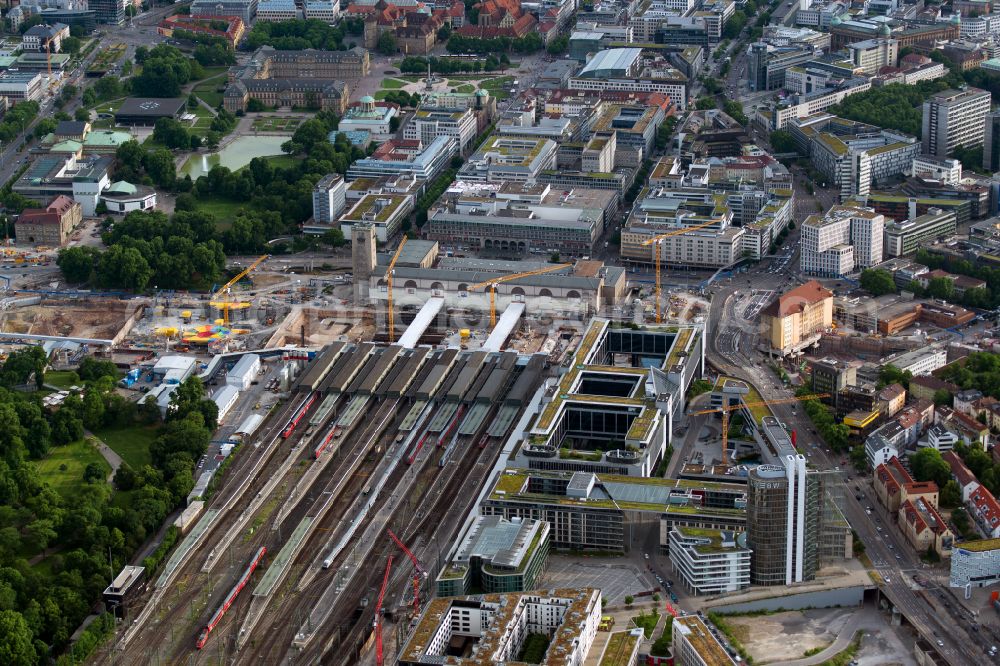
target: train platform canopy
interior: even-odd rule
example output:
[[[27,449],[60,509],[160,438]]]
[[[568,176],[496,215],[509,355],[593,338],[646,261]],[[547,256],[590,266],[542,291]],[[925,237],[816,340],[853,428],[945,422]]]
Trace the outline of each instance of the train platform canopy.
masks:
[[[496,326],[490,334],[482,348],[485,351],[500,351],[512,333],[519,320],[523,317],[525,310],[525,304],[522,302],[513,302],[504,311],[498,321]]]
[[[404,348],[411,349],[415,347],[434,319],[444,306],[444,297],[435,296],[427,300],[418,312],[414,319],[400,338],[398,344]]]

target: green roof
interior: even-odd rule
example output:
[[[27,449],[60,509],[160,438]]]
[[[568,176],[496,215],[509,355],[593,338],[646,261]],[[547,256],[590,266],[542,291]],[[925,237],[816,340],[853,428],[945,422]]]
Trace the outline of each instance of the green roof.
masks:
[[[136,194],[137,190],[136,186],[124,181],[117,181],[110,186],[105,192],[111,194],[133,195]]]
[[[1000,538],[995,538],[993,539],[987,539],[972,541],[955,544],[955,548],[961,549],[974,552],[982,552],[994,550],[1000,550]]]

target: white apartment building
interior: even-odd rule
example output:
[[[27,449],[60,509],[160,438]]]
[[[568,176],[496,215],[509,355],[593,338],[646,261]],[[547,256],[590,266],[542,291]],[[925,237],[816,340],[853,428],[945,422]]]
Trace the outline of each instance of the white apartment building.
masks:
[[[750,562],[751,552],[746,546],[746,534],[729,531],[701,529],[673,526],[669,536],[669,553],[672,567],[688,590],[697,595],[733,592],[747,588],[750,584]]]
[[[431,107],[418,110],[404,129],[404,140],[419,140],[425,145],[429,145],[439,136],[449,136],[455,138],[458,143],[459,151],[464,155],[467,149],[477,134],[477,119],[470,107],[457,108]]]
[[[991,106],[991,94],[987,91],[975,88],[969,88],[965,90],[948,90],[936,94],[923,103],[922,130],[923,153],[941,157],[948,157],[956,147],[975,147],[983,144],[985,132],[985,122]]]
[[[811,215],[802,225],[801,270],[807,274],[831,277],[838,277],[852,272],[857,268],[867,268],[882,262],[885,219],[883,215],[876,213],[871,209],[849,206],[835,206],[825,216]]]
[[[987,540],[968,541],[957,544],[952,552],[949,586],[958,588],[967,586],[976,587],[984,587],[1000,582],[1000,539],[985,539]]]

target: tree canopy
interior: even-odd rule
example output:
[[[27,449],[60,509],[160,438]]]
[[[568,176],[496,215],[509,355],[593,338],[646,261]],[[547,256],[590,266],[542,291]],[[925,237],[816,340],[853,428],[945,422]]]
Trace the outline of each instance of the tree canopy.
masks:
[[[860,281],[860,286],[874,296],[881,296],[886,294],[895,293],[896,287],[891,273],[883,269],[866,269],[861,272]]]

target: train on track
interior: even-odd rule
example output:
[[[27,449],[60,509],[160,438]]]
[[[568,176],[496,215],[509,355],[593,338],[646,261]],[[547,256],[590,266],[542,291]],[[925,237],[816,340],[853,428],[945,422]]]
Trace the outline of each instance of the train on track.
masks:
[[[317,399],[318,392],[311,392],[296,411],[295,415],[288,421],[285,428],[282,432],[282,438],[287,439],[294,432],[296,428]]]
[[[249,581],[256,569],[261,563],[266,552],[266,548],[261,546],[253,557],[238,581],[226,596],[223,602],[215,612],[200,634],[196,642],[196,648],[200,650],[204,647],[211,633],[221,621],[237,597]]]

